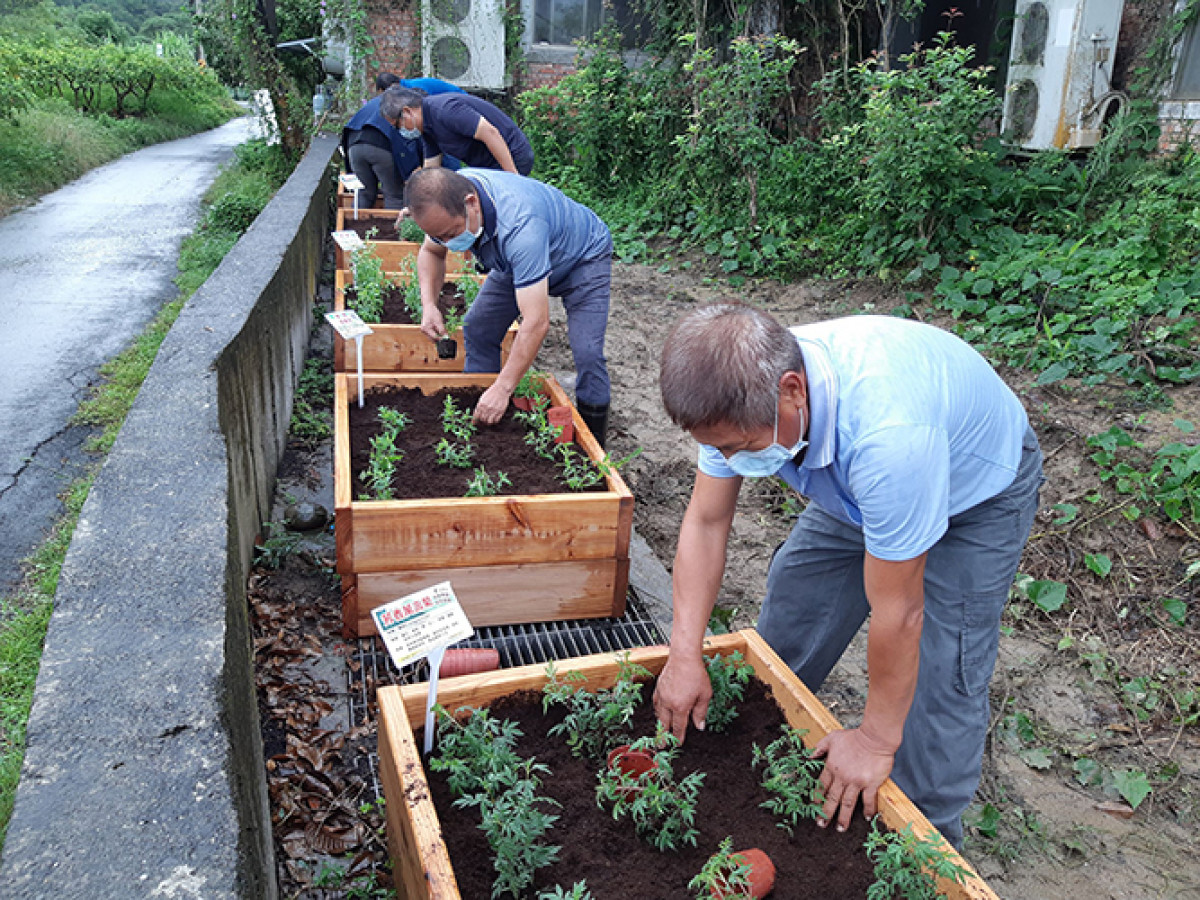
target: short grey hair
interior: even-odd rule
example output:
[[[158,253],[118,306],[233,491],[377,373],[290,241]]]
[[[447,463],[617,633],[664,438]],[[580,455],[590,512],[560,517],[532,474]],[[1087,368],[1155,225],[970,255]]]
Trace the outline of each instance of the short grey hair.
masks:
[[[731,426],[744,430],[769,427],[775,422],[780,380],[787,371],[804,373],[803,357],[793,334],[769,314],[742,303],[721,303],[700,308],[677,322],[666,339],[660,361],[660,389],[665,409],[675,424],[688,431],[703,427]]]
[[[427,95],[425,91],[415,88],[407,88],[398,84],[390,87],[383,93],[382,107],[392,106],[396,110],[391,118],[397,118],[401,110],[408,108],[419,108]]]

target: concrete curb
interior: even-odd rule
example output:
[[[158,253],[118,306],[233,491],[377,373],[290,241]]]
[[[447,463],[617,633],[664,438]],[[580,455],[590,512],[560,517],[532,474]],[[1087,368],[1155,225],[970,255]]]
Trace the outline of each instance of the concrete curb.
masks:
[[[314,292],[330,210],[329,166],[337,141],[319,136],[291,178],[186,307],[170,333],[87,500],[63,568],[30,718],[24,767],[0,868],[0,898],[271,898],[277,894],[245,592],[254,539],[269,510],[275,470],[285,444],[294,388],[307,353]]]

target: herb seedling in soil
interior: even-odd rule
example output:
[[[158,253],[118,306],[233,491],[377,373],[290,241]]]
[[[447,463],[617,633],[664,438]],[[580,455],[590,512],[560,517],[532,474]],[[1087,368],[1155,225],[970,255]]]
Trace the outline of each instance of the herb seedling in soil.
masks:
[[[388,241],[409,240],[409,238],[402,238],[396,228],[396,218],[394,214],[385,216],[376,214],[360,209],[358,218],[354,218],[353,209],[345,210],[343,218],[343,229],[355,231],[364,240]]]
[[[389,280],[383,287],[379,312],[364,311],[362,302],[359,298],[360,287],[357,281],[344,287],[345,307],[357,311],[364,321],[372,323],[420,325],[422,316],[419,290],[414,279],[401,279],[401,283],[397,284]],[[446,281],[438,298],[438,306],[447,322],[455,321],[455,315],[459,323],[465,312],[465,302],[461,284],[470,283],[464,279],[463,283]],[[447,324],[448,333],[451,327]]]
[[[562,735],[548,735],[548,730],[563,721],[570,710],[560,704],[543,713],[541,693],[526,692],[492,703],[491,715],[514,720],[522,733],[515,747],[522,757],[535,758],[549,768],[540,792],[561,804],[549,841],[563,848],[557,861],[538,872],[531,894],[585,881],[594,900],[625,900],[630,897],[693,900],[695,894],[687,887],[726,837],[732,835],[736,847],[761,847],[777,865],[777,880],[772,900],[796,900],[818,896],[825,900],[864,900],[875,875],[864,847],[870,824],[857,813],[848,832],[840,834],[804,820],[791,836],[777,825],[776,817],[760,806],[769,797],[759,783],[762,772],[751,765],[753,744],[764,746],[777,739],[786,720],[762,684],[755,679],[748,685],[736,719],[725,734],[690,731],[671,767],[680,780],[698,771],[706,774],[695,803],[696,846],[683,843],[674,851],[661,852],[629,827],[629,818],[614,821],[610,808],[597,808],[595,795],[599,765],[595,760],[576,758]],[[479,830],[479,818],[451,808],[452,799],[442,777],[433,772],[429,783],[463,898],[489,897],[494,876],[487,844]],[[654,685],[648,682],[630,725],[630,733],[653,736],[656,724],[649,701]]]
[[[395,499],[446,498],[463,496],[466,485],[463,469],[439,463],[436,448],[446,436],[442,421],[445,396],[453,396],[457,409],[472,411],[483,389],[454,389],[427,396],[414,388],[373,388],[366,392],[362,410],[354,402],[349,410],[351,470],[357,480],[369,464],[370,441],[380,430],[376,412],[381,405],[403,410],[412,419],[396,445],[405,458],[392,483]],[[497,425],[481,427],[471,442],[473,452],[472,467],[482,467],[494,476],[503,471],[511,483],[502,493],[520,495],[568,492],[561,479],[560,470],[551,462],[538,458],[525,443],[525,426],[513,416],[514,411],[511,407]]]

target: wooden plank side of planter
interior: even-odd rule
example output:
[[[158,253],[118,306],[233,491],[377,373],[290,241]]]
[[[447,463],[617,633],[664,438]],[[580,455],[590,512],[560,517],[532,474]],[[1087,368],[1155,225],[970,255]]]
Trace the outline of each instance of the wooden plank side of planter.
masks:
[[[740,652],[753,667],[757,678],[769,687],[792,727],[806,729],[805,744],[812,746],[840,723],[755,632],[748,630],[706,639],[705,654]],[[401,807],[412,810],[407,815],[414,822],[436,821],[416,742],[423,725],[427,685],[419,684],[400,688],[381,688],[378,693],[382,727],[386,722],[402,769],[402,790],[388,795],[389,828],[393,827],[390,815]],[[896,831],[911,823],[915,833],[939,839],[952,861],[970,873],[965,885],[939,879],[939,893],[948,900],[998,900],[996,895],[889,778],[879,793],[878,801],[885,824]],[[520,690],[540,690],[546,681],[545,665],[532,665],[443,680],[439,687],[438,702],[449,710],[478,707]],[[616,681],[619,669],[616,655],[603,653],[555,663],[559,671],[578,671],[590,688],[609,687]],[[631,650],[628,658],[657,675],[666,664],[667,648],[659,646]],[[392,859],[396,870],[413,865],[425,872],[437,857],[437,851],[423,851],[427,855]],[[411,897],[459,900],[457,894],[413,893]],[[434,825],[434,832],[440,836],[440,826]]]
[[[618,617],[624,614],[629,565],[628,559],[606,559],[469,567],[454,567],[374,574],[342,575],[343,603],[348,613],[357,617],[356,635],[366,635],[376,631],[371,609],[443,581],[449,581],[470,622],[476,627],[589,618]]]
[[[380,373],[401,372],[461,372],[465,362],[465,345],[461,329],[449,335],[459,343],[456,355],[448,360],[439,358],[436,344],[422,332],[418,324],[371,324],[372,333],[362,339],[362,359],[364,372]],[[343,340],[335,331],[334,336],[334,372],[355,372],[357,365],[355,342]],[[339,311],[345,309],[344,288],[354,280],[348,271],[338,270],[335,275],[334,310]],[[506,361],[517,331],[515,322],[508,331],[502,343],[502,363]],[[446,281],[458,281],[469,278],[482,281],[482,277],[469,273],[449,273]]]
[[[389,704],[389,713],[380,717],[378,731],[380,776],[387,801],[385,808],[388,849],[394,863],[393,880],[398,899],[425,898],[429,900],[459,900],[460,893],[434,808],[430,799],[421,761],[402,707],[396,712],[394,705],[398,699],[389,688],[389,697],[381,690],[378,695],[380,705]]]
[[[422,245],[419,241],[373,240],[369,242],[383,263],[383,270],[388,272],[401,271],[408,260],[414,260]],[[473,259],[461,253],[448,252],[446,259],[446,272],[474,272]],[[336,215],[335,231],[350,230],[349,222],[353,221],[353,209],[338,208]],[[335,245],[336,269],[350,269],[350,255]],[[398,211],[382,209],[360,210],[360,215],[374,217],[398,215]]]
[[[340,374],[335,377],[335,533],[338,571],[343,577],[343,629],[348,636],[373,632],[370,609],[410,592],[397,589],[406,583],[418,586],[450,578],[458,591],[460,581],[474,601],[489,608],[471,617],[476,625],[622,615],[628,584],[633,497],[618,473],[607,475],[606,490],[597,492],[387,501],[356,501],[350,465],[349,410],[357,395],[357,376]],[[364,375],[364,387],[415,387],[428,395],[449,387],[487,387],[497,376],[418,374]],[[575,411],[578,444],[594,460],[603,459],[603,451]],[[558,567],[563,584],[553,589],[530,577],[529,565]],[[554,404],[572,406],[564,391],[552,377],[544,385]]]

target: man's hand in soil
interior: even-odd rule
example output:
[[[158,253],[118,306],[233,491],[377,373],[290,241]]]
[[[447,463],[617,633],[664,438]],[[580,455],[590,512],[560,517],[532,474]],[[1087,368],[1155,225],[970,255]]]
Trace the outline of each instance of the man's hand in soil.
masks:
[[[894,750],[873,739],[860,729],[833,731],[820,741],[815,748],[815,755],[825,759],[825,766],[820,777],[825,801],[817,824],[823,828],[836,817],[836,828],[840,833],[848,827],[856,804],[861,796],[864,814],[869,820],[877,811],[876,793],[891,772],[894,762]]]
[[[443,315],[440,310],[435,307],[431,308],[423,306],[422,315],[421,330],[426,336],[435,341],[446,336],[446,332]]]
[[[483,424],[492,425],[499,422],[507,409],[512,392],[507,390],[497,382],[487,389],[480,398],[474,410],[473,419]]]
[[[701,656],[683,656],[672,652],[658,680],[653,699],[656,716],[666,729],[682,743],[685,739],[689,718],[698,730],[704,730],[706,713],[712,694],[712,689],[706,666]]]

